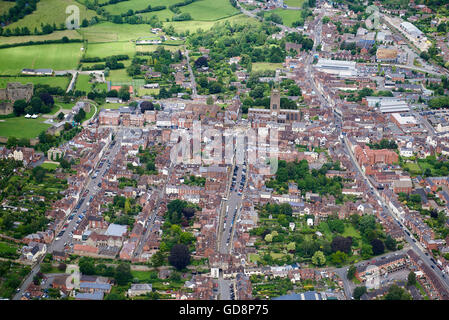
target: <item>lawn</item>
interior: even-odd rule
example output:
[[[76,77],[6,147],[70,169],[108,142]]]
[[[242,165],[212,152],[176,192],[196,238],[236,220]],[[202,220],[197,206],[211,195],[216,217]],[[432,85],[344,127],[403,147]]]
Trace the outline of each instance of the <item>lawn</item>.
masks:
[[[35,119],[27,119],[23,117],[17,117],[5,119],[2,121],[0,121],[0,136],[8,137],[25,138],[34,138],[38,136],[41,132],[49,128],[51,125],[42,122],[46,119],[41,118]]]
[[[74,0],[42,0],[37,3],[37,9],[32,14],[28,15],[14,23],[10,24],[7,28],[13,30],[17,27],[27,27],[32,33],[36,27],[40,32],[41,24],[47,24],[53,25],[60,26],[62,22],[64,25],[69,14],[66,14],[66,8],[71,5],[76,5],[79,9],[81,22],[85,18],[89,20],[97,14],[94,11],[88,10],[82,5]]]
[[[304,0],[284,0],[284,4],[290,7],[302,7],[302,6],[304,2]]]
[[[76,68],[82,53],[81,51],[82,43],[68,43],[66,44],[49,44],[41,45],[25,46],[3,49],[0,50],[0,74],[11,74],[9,75],[19,74],[23,68],[50,68],[54,70],[67,70]]]
[[[52,87],[60,87],[64,89],[66,89],[68,85],[69,81],[69,77],[0,77],[0,88],[6,88],[8,82],[18,82],[23,84],[32,83],[33,85],[40,84],[46,84],[51,86]]]
[[[250,255],[249,253],[249,258],[250,262],[256,262],[260,261],[260,256],[257,254],[251,253]]]
[[[271,13],[275,13],[281,17],[284,25],[292,27],[293,22],[297,21],[302,20],[300,11],[298,10],[293,10],[283,9],[277,8],[279,9],[272,10],[266,13],[266,17],[270,15]]]
[[[75,88],[76,90],[80,90],[86,92],[90,92],[93,84],[89,83],[89,75],[81,74],[79,74],[76,81],[76,85]]]
[[[256,72],[259,71],[265,71],[269,70],[269,71],[273,70],[274,71],[279,68],[282,68],[282,63],[272,63],[262,62],[252,63],[252,71]]]
[[[180,8],[182,13],[190,13],[193,20],[208,21],[213,21],[225,18],[234,15],[238,14],[240,11],[232,6],[229,0],[198,0],[186,6]]]
[[[159,93],[159,89],[152,89],[138,88],[137,90],[138,96],[151,95],[158,95]]]
[[[408,168],[411,175],[415,175],[414,176],[422,174],[422,170],[420,166],[416,163],[413,163],[409,162],[405,164],[404,163],[404,168]]]
[[[361,237],[359,232],[355,229],[353,225],[349,224],[345,224],[345,228],[343,233],[342,236],[346,237],[350,237],[360,239]]]
[[[41,164],[41,168],[42,167],[46,169],[53,170],[60,166],[59,165],[55,163],[47,162],[45,162]]]

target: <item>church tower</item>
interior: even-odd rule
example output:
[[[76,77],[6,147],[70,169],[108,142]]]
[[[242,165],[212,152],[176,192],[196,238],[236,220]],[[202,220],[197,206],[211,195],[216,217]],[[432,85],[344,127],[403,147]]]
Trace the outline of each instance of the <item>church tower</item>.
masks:
[[[278,116],[280,113],[280,91],[277,89],[273,89],[271,94],[270,105],[270,110],[272,115],[274,116]]]

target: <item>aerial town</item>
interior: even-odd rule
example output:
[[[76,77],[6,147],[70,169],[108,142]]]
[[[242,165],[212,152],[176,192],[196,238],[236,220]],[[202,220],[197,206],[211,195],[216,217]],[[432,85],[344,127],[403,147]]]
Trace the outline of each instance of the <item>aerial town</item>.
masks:
[[[449,5],[447,1],[203,0],[112,0],[106,1],[0,0],[0,298],[7,300],[449,300]],[[66,20],[72,6],[79,15]],[[41,13],[54,7],[54,17]]]

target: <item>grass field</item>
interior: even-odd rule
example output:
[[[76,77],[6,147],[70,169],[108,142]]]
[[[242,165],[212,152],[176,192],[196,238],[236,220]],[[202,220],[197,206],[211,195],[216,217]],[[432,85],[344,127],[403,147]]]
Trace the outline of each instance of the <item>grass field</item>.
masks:
[[[4,121],[0,121],[0,136],[8,137],[25,138],[33,138],[37,137],[40,133],[50,127],[51,125],[42,122],[46,119],[41,118],[35,119],[27,119],[23,117],[19,117],[4,119]],[[20,130],[17,129],[20,128]]]
[[[404,164],[404,168],[409,168],[410,172],[410,174],[415,176],[421,174],[422,174],[423,171],[420,166],[416,163],[409,163],[411,162]]]
[[[14,5],[14,3],[12,2],[1,0],[0,1],[0,15],[1,15],[8,12],[10,8],[12,8]]]
[[[54,163],[50,162],[45,162],[41,164],[41,168],[42,167],[46,169],[53,170],[57,168],[58,166],[59,168],[59,164]]]
[[[0,77],[0,88],[6,88],[8,82],[18,82],[24,84],[30,83],[37,84],[47,84],[53,87],[60,87],[64,89],[66,89],[68,85],[69,81],[69,77]]]
[[[133,25],[129,24],[114,24],[110,22],[103,22],[86,28],[82,28],[78,30],[90,43],[101,42],[124,41],[136,40],[137,38],[142,37],[152,36],[155,35],[151,33],[151,26],[144,24]]]
[[[22,43],[32,41],[38,42],[37,41],[55,40],[59,40],[65,36],[70,39],[82,39],[81,35],[77,31],[73,30],[64,30],[62,31],[56,31],[50,34],[46,35],[32,35],[28,36],[6,37],[0,37],[0,44],[9,44]]]
[[[86,57],[97,57],[104,58],[108,56],[117,55],[121,55],[126,54],[132,59],[134,55],[135,51],[135,47],[134,43],[128,41],[126,42],[120,42],[98,43],[88,44],[86,55]]]
[[[260,71],[275,70],[279,68],[282,68],[282,63],[272,63],[258,62],[252,64],[252,71],[256,71],[254,72]]]
[[[163,15],[167,14],[163,11],[168,11],[171,13],[170,18],[173,14],[168,8],[171,5],[182,1],[178,0],[128,0],[130,1],[121,2],[116,4],[110,5],[103,7],[106,11],[114,15],[129,12],[127,11],[131,9],[135,11],[144,9],[151,5],[152,7],[159,6],[163,5],[167,7],[166,10],[152,12],[149,14],[160,16],[158,15]],[[224,1],[220,0],[218,1]]]
[[[234,15],[238,14],[240,11],[232,6],[228,0],[200,0],[192,3],[186,6],[180,8],[181,12],[186,13],[190,13],[193,20],[208,21],[212,21],[222,19]]]
[[[3,49],[0,50],[0,74],[7,74],[12,75],[19,74],[23,68],[51,68],[55,70],[66,70],[76,68],[81,55],[81,43],[69,43],[65,44],[53,44],[26,46]]]
[[[196,32],[198,29],[207,30],[211,28],[217,23],[223,23],[228,22],[232,24],[241,24],[245,23],[258,24],[261,22],[253,18],[250,18],[243,14],[238,14],[224,19],[213,21],[190,21],[168,22],[164,23],[164,26],[168,26],[172,25],[177,33],[188,31],[192,32]]]
[[[54,22],[58,28],[64,22],[70,14],[66,14],[66,8],[71,5],[75,5],[79,8],[80,14],[80,24],[84,18],[89,20],[97,14],[93,11],[89,10],[85,7],[74,0],[40,0],[37,4],[37,9],[31,14],[26,16],[18,21],[11,24],[6,27],[12,30],[18,27],[28,27],[32,33],[36,27],[40,31],[42,23],[53,25]]]
[[[302,6],[304,2],[304,0],[284,0],[284,4],[290,7],[302,7]]]
[[[268,12],[270,13],[266,13],[266,17],[267,16],[271,13],[275,13],[281,17],[284,25],[292,27],[293,22],[297,21],[302,20],[301,15],[299,10],[295,10],[279,9],[272,10]]]

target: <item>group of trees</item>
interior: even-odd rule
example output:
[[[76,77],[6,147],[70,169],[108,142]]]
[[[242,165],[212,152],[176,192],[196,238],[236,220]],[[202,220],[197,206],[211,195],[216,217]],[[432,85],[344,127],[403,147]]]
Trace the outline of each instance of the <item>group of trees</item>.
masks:
[[[377,149],[375,150],[381,149],[385,149],[396,150],[398,147],[397,143],[393,140],[383,139],[378,143],[376,143],[366,144],[372,149]]]
[[[187,221],[193,217],[197,209],[197,206],[193,204],[183,200],[176,199],[168,203],[167,207],[167,211],[165,215],[165,219],[172,224],[180,224]]]
[[[13,107],[13,111],[16,116],[20,116],[24,114],[30,114],[49,113],[54,105],[54,100],[51,94],[47,92],[41,92],[40,94],[36,92],[29,102],[23,99],[15,101]]]
[[[314,169],[310,170],[307,160],[302,160],[298,162],[287,162],[282,160],[278,162],[278,169],[275,178],[266,182],[267,187],[275,189],[277,192],[282,194],[288,190],[288,182],[293,181],[297,183],[299,189],[303,192],[316,192],[322,195],[326,194],[330,194],[336,197],[341,197],[342,183],[341,177],[326,178],[326,173],[333,165],[330,163],[323,165],[321,169],[318,170]]]
[[[123,262],[119,263],[116,267],[110,265],[100,264],[96,264],[94,259],[89,257],[81,257],[78,264],[81,273],[87,275],[96,275],[101,276],[110,277],[114,278],[117,284],[122,286],[127,284],[131,282],[133,278],[131,271],[130,264]]]

